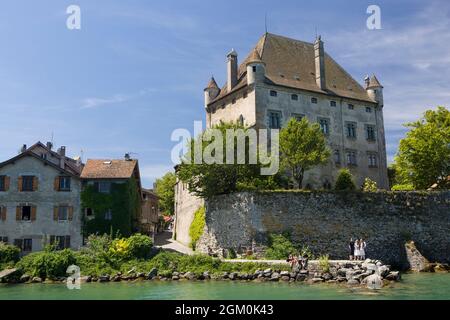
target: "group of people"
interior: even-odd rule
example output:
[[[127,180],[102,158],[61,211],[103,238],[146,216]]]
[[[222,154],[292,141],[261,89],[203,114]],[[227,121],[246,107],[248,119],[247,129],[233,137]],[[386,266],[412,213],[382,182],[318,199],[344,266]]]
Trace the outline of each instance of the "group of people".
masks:
[[[291,269],[294,271],[307,270],[308,262],[308,256],[306,255],[301,256],[303,255],[296,256],[291,254],[286,261],[290,263]]]
[[[352,237],[349,243],[348,249],[349,247],[349,259],[352,260],[365,260],[365,256],[366,242],[362,239],[356,239],[354,242]]]

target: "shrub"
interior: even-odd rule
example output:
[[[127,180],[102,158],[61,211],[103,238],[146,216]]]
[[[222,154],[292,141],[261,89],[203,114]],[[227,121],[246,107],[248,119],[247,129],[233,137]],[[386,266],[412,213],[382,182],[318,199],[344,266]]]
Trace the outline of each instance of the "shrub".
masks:
[[[378,190],[377,185],[377,183],[369,178],[366,177],[362,188],[364,192],[376,192]]]
[[[44,251],[32,253],[24,257],[15,265],[24,272],[32,276],[37,276],[44,279],[47,278],[54,279],[59,277],[67,276],[66,271],[69,266],[76,263],[76,259],[73,251],[69,249],[65,249],[60,251],[54,251],[50,248],[46,248]]]
[[[309,260],[310,258],[310,260],[314,258],[314,256],[312,252],[308,246],[303,246],[300,251],[300,255],[303,257],[305,257],[306,256]]]
[[[391,190],[394,191],[414,191],[415,188],[414,187],[412,184],[397,184],[393,186],[392,186]]]
[[[265,253],[265,257],[268,259],[277,260],[282,260],[287,259],[290,254],[296,254],[297,250],[292,243],[288,234],[280,234],[276,235],[272,234],[269,237],[269,244],[268,248]]]
[[[128,238],[129,245],[129,249],[132,257],[138,259],[145,259],[149,257],[150,257],[151,251],[153,245],[152,240],[148,236],[140,234],[135,234]]]
[[[319,257],[319,265],[322,272],[328,273],[330,270],[329,256],[327,255],[323,255]]]
[[[357,188],[356,187],[353,181],[353,177],[349,170],[345,168],[340,170],[337,178],[335,186],[335,190],[354,190]]]
[[[197,241],[198,241],[203,233],[205,224],[205,208],[202,206],[195,212],[193,221],[192,222],[189,229],[189,235],[191,239],[191,243],[190,244],[193,250],[195,250]]]
[[[1,242],[0,243],[0,262],[1,264],[6,263],[16,262],[19,260],[20,250],[18,247]]]

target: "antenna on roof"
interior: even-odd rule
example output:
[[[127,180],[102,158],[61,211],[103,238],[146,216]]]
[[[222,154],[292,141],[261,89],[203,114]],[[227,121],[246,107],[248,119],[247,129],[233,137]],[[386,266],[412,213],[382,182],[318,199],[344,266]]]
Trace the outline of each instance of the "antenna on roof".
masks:
[[[315,39],[317,39],[318,35],[317,26],[315,28]]]

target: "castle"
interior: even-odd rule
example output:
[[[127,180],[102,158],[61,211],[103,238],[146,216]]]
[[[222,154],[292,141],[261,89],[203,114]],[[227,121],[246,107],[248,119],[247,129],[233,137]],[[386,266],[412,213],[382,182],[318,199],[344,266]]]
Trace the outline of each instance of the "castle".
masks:
[[[207,127],[211,127],[220,122],[238,122],[257,129],[266,128],[280,129],[292,116],[298,119],[305,117],[311,122],[317,122],[326,136],[332,155],[328,163],[306,172],[304,181],[306,186],[317,189],[330,188],[334,183],[339,169],[345,167],[350,169],[358,186],[362,185],[366,177],[376,181],[379,188],[385,189],[389,187],[387,173],[385,138],[383,119],[383,87],[374,75],[365,79],[364,88],[356,81],[324,51],[324,44],[319,35],[314,44],[266,33],[261,38],[243,63],[239,65],[237,52],[233,50],[227,55],[227,80],[225,85],[220,89],[213,77],[204,90]]]

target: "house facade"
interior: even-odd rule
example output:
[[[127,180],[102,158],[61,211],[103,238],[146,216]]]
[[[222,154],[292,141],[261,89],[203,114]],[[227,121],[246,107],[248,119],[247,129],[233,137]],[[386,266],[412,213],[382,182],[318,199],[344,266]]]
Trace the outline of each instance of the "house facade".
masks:
[[[333,186],[340,168],[347,167],[354,174],[356,185],[361,186],[367,177],[377,182],[379,188],[388,189],[385,135],[383,113],[383,88],[375,76],[365,78],[362,86],[355,80],[331,57],[324,51],[324,44],[319,36],[313,44],[267,33],[258,42],[242,64],[238,65],[238,55],[234,50],[227,55],[227,83],[220,89],[213,77],[204,90],[207,127],[211,127],[221,122],[238,122],[257,129],[280,129],[292,118],[300,119],[305,116],[310,122],[318,123],[325,135],[333,156],[326,164],[305,172],[304,186],[316,189],[327,189]]]
[[[139,221],[139,229],[140,233],[148,235],[154,240],[154,237],[158,230],[159,220],[159,197],[155,194],[153,190],[147,189],[142,189],[142,206],[141,215]]]
[[[55,152],[51,143],[43,144],[39,142],[29,148],[24,145],[18,155],[0,164],[0,241],[16,245],[21,248],[23,253],[27,253],[42,250],[46,244],[54,244],[61,248],[69,248],[78,249],[82,246],[81,227],[81,208],[80,203],[81,181],[80,176],[83,166],[79,158],[73,159],[66,156],[66,148],[62,147]]]
[[[85,237],[91,234],[110,234],[114,235],[128,236],[139,230],[142,207],[142,192],[138,161],[126,155],[124,159],[88,159],[81,174],[82,184],[81,202],[83,210],[83,233]]]

